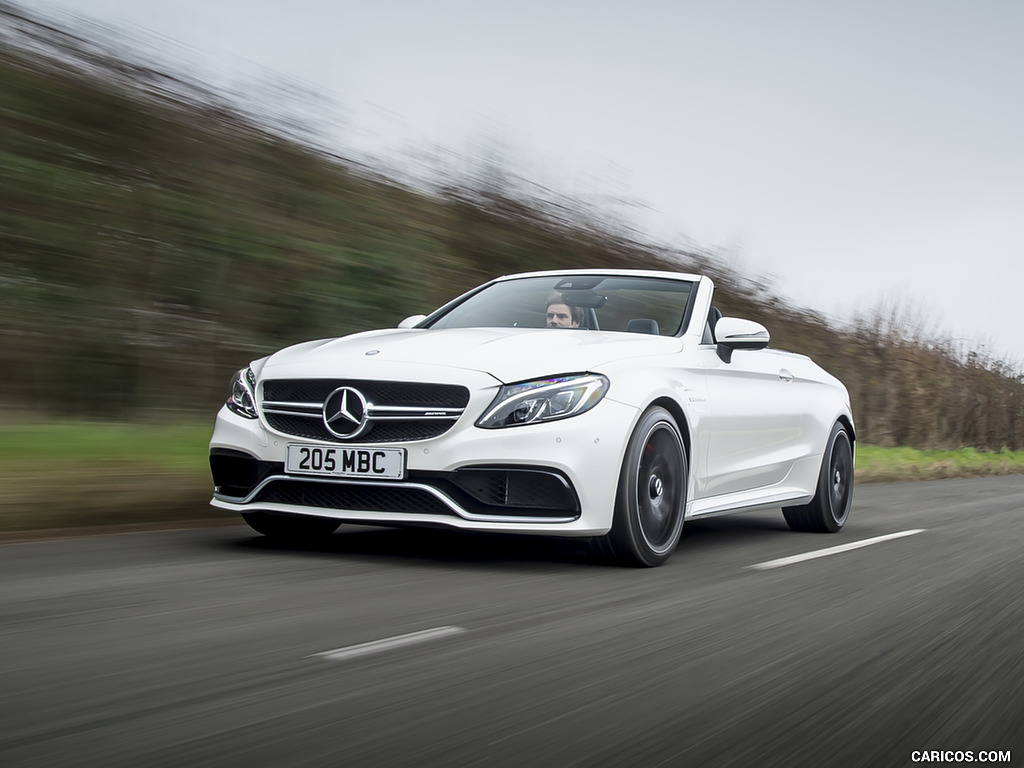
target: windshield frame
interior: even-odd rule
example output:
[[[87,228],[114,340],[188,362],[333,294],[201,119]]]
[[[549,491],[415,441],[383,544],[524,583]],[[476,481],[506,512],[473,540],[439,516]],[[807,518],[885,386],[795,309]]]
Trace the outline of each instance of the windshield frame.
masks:
[[[671,334],[658,334],[663,338],[679,338],[687,332],[694,309],[694,305],[702,277],[697,275],[678,273],[661,273],[650,271],[596,271],[558,271],[527,273],[500,277],[480,285],[445,304],[417,323],[416,328],[428,329],[435,328],[438,323],[481,293],[501,284],[531,280],[543,280],[551,282],[549,289],[558,284],[570,281],[585,284],[597,280],[595,288],[599,290],[601,282],[608,281],[619,283],[624,281],[651,282],[659,281],[673,284],[674,290],[666,290],[666,293],[687,293],[678,328]],[[497,324],[493,325],[468,325],[450,326],[454,328],[489,327],[510,327]],[[618,333],[629,333],[622,329],[601,328],[599,332]],[[526,330],[541,330],[543,326],[519,326]]]

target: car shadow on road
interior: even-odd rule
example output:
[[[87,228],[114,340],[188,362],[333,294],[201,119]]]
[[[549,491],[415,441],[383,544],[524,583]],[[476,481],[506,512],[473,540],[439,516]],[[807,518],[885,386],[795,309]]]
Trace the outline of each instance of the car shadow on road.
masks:
[[[614,566],[595,551],[589,539],[482,533],[426,528],[390,528],[371,526],[343,525],[334,534],[308,541],[283,541],[266,537],[244,529],[237,538],[228,539],[224,544],[235,549],[259,552],[300,553],[306,556],[314,555],[397,560],[406,563],[523,567],[527,564],[610,567]],[[676,553],[708,551],[735,546],[755,540],[790,533],[780,513],[772,515],[761,513],[708,519],[687,522]]]
[[[243,535],[227,544],[238,549],[263,552],[301,553],[306,556],[316,555],[399,560],[406,564],[413,563],[488,566],[522,565],[527,564],[564,565],[599,564],[586,539],[562,539],[524,535],[490,534],[421,528],[395,528],[343,525],[334,534],[311,541],[281,541],[255,534]]]
[[[732,541],[744,541],[780,533],[792,533],[784,519],[781,511],[775,512],[740,513],[731,515],[686,521],[680,545],[687,542],[701,546],[714,545],[727,545]]]

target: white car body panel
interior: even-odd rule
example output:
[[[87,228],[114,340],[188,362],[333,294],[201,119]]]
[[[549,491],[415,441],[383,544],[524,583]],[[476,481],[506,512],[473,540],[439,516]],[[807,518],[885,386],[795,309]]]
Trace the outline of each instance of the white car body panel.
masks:
[[[370,331],[342,338],[292,347],[281,351],[267,360],[264,374],[276,378],[329,376],[336,372],[339,359],[344,359],[347,378],[393,378],[406,381],[434,381],[427,368],[435,368],[434,375],[451,376],[439,369],[450,369],[489,373],[496,382],[509,383],[564,372],[593,370],[610,361],[676,353],[683,347],[679,339],[566,329],[556,333],[547,329],[488,328],[422,329]]]

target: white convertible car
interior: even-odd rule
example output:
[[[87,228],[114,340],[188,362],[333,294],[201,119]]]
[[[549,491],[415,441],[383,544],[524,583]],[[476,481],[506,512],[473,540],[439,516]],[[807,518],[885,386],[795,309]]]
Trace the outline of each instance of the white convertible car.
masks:
[[[210,448],[215,507],[237,511],[257,531],[268,536],[303,537],[329,534],[341,523],[440,526],[481,531],[591,538],[600,553],[621,562],[650,566],[663,564],[677,545],[685,520],[746,510],[781,507],[791,529],[835,533],[846,523],[852,503],[855,435],[849,395],[841,383],[804,356],[770,349],[767,329],[751,321],[722,316],[712,303],[714,284],[705,276],[636,270],[575,270],[511,275],[490,281],[425,316],[408,317],[399,327],[298,344],[251,363],[236,374],[229,399],[218,414]]]

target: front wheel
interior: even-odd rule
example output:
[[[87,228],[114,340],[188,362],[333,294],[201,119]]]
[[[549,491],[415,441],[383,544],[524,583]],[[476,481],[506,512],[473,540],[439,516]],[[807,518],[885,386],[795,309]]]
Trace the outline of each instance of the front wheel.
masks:
[[[645,413],[631,436],[621,468],[612,529],[607,535],[596,540],[598,551],[626,564],[651,567],[663,564],[675,549],[683,528],[688,472],[687,459],[680,431],[672,415],[661,407],[655,407]]]
[[[845,426],[837,422],[832,429],[823,459],[815,495],[808,505],[784,508],[783,513],[789,527],[796,531],[836,533],[843,527],[847,520],[852,506],[854,474],[854,454],[851,440]]]

